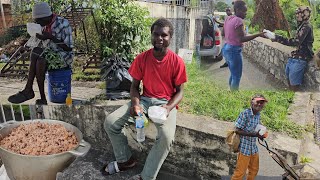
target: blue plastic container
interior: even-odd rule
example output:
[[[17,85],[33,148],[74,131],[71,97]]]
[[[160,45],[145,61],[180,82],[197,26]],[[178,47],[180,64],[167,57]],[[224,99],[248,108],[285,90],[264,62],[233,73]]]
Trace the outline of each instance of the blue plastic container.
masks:
[[[48,98],[50,102],[57,103],[65,103],[66,98],[68,93],[71,93],[71,77],[72,73],[71,69],[66,69],[68,70],[62,69],[64,70],[57,70],[48,72],[47,76],[48,88]]]

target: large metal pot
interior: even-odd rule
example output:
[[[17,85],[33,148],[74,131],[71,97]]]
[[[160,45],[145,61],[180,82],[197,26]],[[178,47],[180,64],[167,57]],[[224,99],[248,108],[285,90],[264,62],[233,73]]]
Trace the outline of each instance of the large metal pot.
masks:
[[[0,137],[1,139],[7,136],[13,129],[21,124],[27,124],[40,121],[40,122],[54,124],[62,124],[68,131],[75,132],[76,137],[79,143],[77,147],[72,150],[57,154],[49,155],[38,156],[28,155],[23,155],[12,152],[0,147],[0,155],[8,175],[11,180],[56,180],[57,173],[62,171],[74,161],[77,156],[84,156],[90,149],[91,145],[83,140],[82,134],[80,130],[74,126],[65,122],[54,120],[36,119],[38,120],[31,120],[19,122],[15,121],[8,122],[0,126]]]

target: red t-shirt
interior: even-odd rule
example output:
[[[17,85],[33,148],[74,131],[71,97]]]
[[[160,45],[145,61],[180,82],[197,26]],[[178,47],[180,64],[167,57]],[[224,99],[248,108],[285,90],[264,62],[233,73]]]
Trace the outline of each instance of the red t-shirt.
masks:
[[[142,96],[153,98],[164,98],[170,100],[173,96],[176,91],[175,86],[181,85],[187,81],[186,68],[183,59],[169,49],[162,61],[156,59],[153,54],[153,49],[149,50],[144,52],[138,55],[133,62],[130,68],[129,67],[129,72],[132,77],[137,80],[142,80],[143,84],[143,92]]]

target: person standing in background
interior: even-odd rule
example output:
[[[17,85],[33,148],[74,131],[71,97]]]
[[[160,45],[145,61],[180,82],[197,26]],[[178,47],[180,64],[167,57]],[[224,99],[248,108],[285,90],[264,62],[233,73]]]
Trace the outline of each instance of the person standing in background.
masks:
[[[233,15],[231,11],[231,9],[229,6],[228,9],[227,7],[225,11],[227,16],[226,15],[225,19],[226,21],[227,17]],[[224,56],[225,62],[224,64],[219,67],[221,68],[228,67],[228,64],[226,59]],[[222,49],[222,53],[225,46],[225,43]],[[225,23],[223,23],[222,28],[224,24]]]
[[[228,16],[224,24],[223,31],[225,38],[225,45],[223,49],[223,55],[227,60],[230,72],[229,85],[231,90],[238,90],[242,74],[242,49],[243,43],[254,39],[257,37],[265,37],[263,32],[251,35],[246,34],[244,28],[244,24],[243,19],[245,19],[247,12],[247,7],[245,2],[239,0],[234,2],[234,9],[235,15]]]

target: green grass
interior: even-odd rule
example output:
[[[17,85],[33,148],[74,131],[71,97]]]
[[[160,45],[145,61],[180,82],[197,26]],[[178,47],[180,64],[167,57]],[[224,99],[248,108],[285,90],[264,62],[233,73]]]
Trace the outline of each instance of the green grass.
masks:
[[[261,114],[261,120],[270,130],[281,132],[285,132],[294,137],[301,137],[302,132],[304,131],[304,127],[301,126],[287,120],[288,107],[293,100],[294,94],[293,92],[285,91],[256,91],[244,90],[232,92],[227,89],[222,88],[217,85],[203,72],[198,69],[196,64],[192,63],[187,65],[188,82],[186,83],[185,88],[184,98],[181,104],[181,111],[198,115],[203,115],[216,118],[220,120],[234,122],[238,116],[240,112],[246,108],[250,107],[250,100],[253,95],[257,93],[263,94],[269,101],[265,108]]]
[[[85,72],[81,72],[81,69],[80,68],[76,68],[75,67],[74,72],[72,76],[72,80],[81,81],[97,81],[101,80],[100,75],[100,70],[86,70]]]

